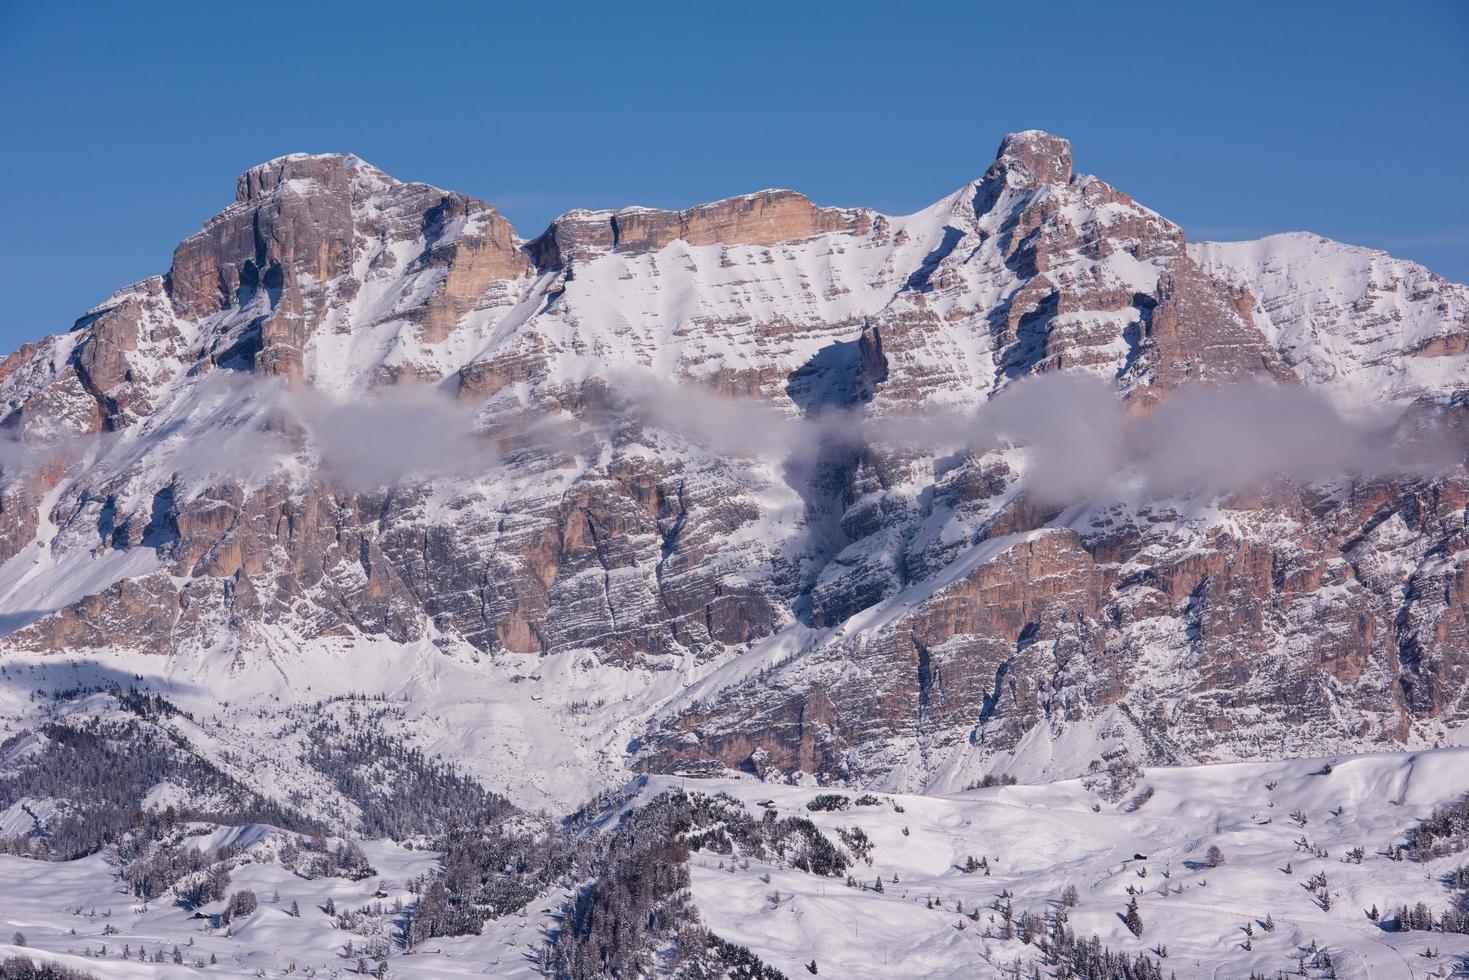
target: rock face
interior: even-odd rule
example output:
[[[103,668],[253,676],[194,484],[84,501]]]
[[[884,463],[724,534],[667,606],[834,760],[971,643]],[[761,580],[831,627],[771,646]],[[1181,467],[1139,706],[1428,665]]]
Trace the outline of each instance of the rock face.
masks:
[[[676,212],[645,208],[629,208],[614,212],[573,212],[560,218],[527,248],[544,267],[561,267],[576,258],[607,250],[633,254],[659,250],[676,241],[695,246],[777,245],[834,233],[861,235],[867,230],[872,215],[864,211],[817,207],[804,195],[786,190],[768,190]]]
[[[1042,132],[1009,135],[984,176],[914,216],[822,207],[791,191],[767,191],[680,211],[571,212],[526,241],[486,202],[389,177],[352,156],[285,156],[241,175],[234,202],[178,247],[168,274],[123,289],[72,327],[0,360],[0,425],[20,449],[0,458],[0,651],[131,650],[228,658],[361,637],[497,655],[588,652],[630,671],[679,667],[702,678],[697,694],[650,708],[632,760],[647,769],[719,766],[950,790],[992,770],[1122,781],[1133,766],[1435,740],[1463,723],[1469,710],[1469,587],[1462,569],[1469,479],[1461,468],[1429,478],[1272,487],[1249,498],[1165,500],[1055,508],[1028,493],[1025,451],[1008,447],[956,456],[837,443],[717,453],[675,423],[680,403],[629,413],[648,377],[757,401],[792,419],[843,409],[877,420],[974,409],[1026,376],[1069,371],[1106,379],[1131,411],[1150,412],[1181,387],[1261,378],[1317,389],[1344,406],[1378,403],[1456,420],[1469,393],[1469,291],[1389,256],[1297,234],[1237,244],[1186,244],[1181,228],[1094,177],[1073,174],[1070,143]],[[482,469],[364,487],[317,465],[319,446],[273,410],[285,397],[364,405],[410,382],[427,383],[469,407],[499,461]],[[262,432],[279,441],[272,455],[237,448]]]
[[[245,327],[220,336],[211,352],[216,363],[239,357],[254,370],[300,377],[312,336],[330,316],[334,332],[371,326],[360,317],[400,316],[416,325],[425,344],[441,344],[460,318],[499,284],[527,275],[532,267],[508,223],[489,204],[419,184],[402,185],[354,157],[293,155],[258,166],[238,178],[236,202],[177,248],[166,284],[176,316],[196,322],[232,310],[259,310]],[[386,307],[356,303],[365,286],[388,279],[414,291]]]

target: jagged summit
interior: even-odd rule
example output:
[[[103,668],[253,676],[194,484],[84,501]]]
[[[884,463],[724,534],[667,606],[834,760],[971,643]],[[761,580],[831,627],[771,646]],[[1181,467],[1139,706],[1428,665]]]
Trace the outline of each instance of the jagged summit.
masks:
[[[383,181],[393,181],[388,175],[352,154],[330,153],[317,154],[293,153],[258,164],[248,169],[237,179],[235,199],[237,203],[252,201],[292,181],[302,181],[317,184],[329,192],[347,193],[349,180],[355,173],[365,173]]]
[[[1049,184],[1066,184],[1072,177],[1072,150],[1070,141],[1039,130],[1028,130],[1009,134],[1002,140],[994,162],[986,173],[986,179],[1000,179],[1018,187],[1037,187]]]
[[[557,217],[540,235],[528,242],[530,253],[555,266],[566,252],[586,248],[657,249],[678,238],[694,245],[772,244],[838,230],[861,231],[877,214],[867,209],[816,206],[807,195],[789,188],[768,188],[678,210],[631,205],[616,209],[574,209]],[[367,176],[378,191],[406,186],[385,172],[350,153],[290,153],[253,166],[237,178],[236,204],[253,202],[281,187],[314,188],[345,199],[352,194],[354,177]],[[1020,188],[1066,183],[1071,177],[1071,143],[1037,129],[1006,135],[986,176]]]
[[[956,455],[761,439],[755,424],[689,391],[746,397],[789,419],[848,411],[876,420],[971,412],[1031,376],[1076,373],[1103,380],[1128,407],[1161,405],[1183,386],[1271,377],[1338,399],[1431,413],[1452,411],[1469,391],[1469,292],[1408,263],[1304,238],[1187,248],[1180,228],[1097,178],[1074,179],[1068,142],[1036,130],[1006,136],[988,176],[909,216],[821,206],[795,191],[769,190],[681,210],[573,211],[527,243],[491,205],[460,193],[393,180],[350,154],[289,155],[249,170],[234,201],[177,248],[169,274],[123,289],[69,333],[38,342],[0,362],[0,430],[49,448],[58,432],[87,449],[25,470],[0,459],[0,658],[14,651],[152,651],[202,663],[202,684],[219,657],[309,665],[348,645],[533,663],[544,655],[616,693],[568,727],[509,724],[504,732],[576,730],[546,750],[593,782],[604,769],[710,766],[957,789],[1003,762],[1043,775],[1078,775],[1095,759],[1225,759],[1282,743],[1298,749],[1426,740],[1469,717],[1469,589],[1446,556],[1465,554],[1463,474],[1274,498],[1055,510],[1030,499],[1031,463],[1022,446]],[[378,428],[361,406],[405,393],[411,381],[431,384],[498,439],[494,463],[428,477],[408,465],[366,489],[326,465],[321,444],[276,424],[285,446],[234,453],[234,441],[271,420],[270,392],[295,391],[345,404],[343,428]],[[681,427],[707,415],[713,430],[750,430],[735,452]],[[506,716],[539,718],[552,708],[505,684]],[[352,448],[390,472],[396,440],[382,435]],[[452,455],[462,444],[427,433],[427,456]]]

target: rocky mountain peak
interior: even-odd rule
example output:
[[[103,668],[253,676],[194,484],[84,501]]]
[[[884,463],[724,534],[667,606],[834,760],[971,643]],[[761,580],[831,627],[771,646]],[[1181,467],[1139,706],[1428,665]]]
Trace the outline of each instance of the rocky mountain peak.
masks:
[[[994,163],[986,174],[986,179],[1001,179],[1014,186],[1031,188],[1052,184],[1065,184],[1070,180],[1072,171],[1072,152],[1070,141],[1039,130],[1029,130],[1008,134],[1002,141]]]
[[[238,204],[253,201],[292,181],[304,181],[317,184],[332,192],[345,192],[353,173],[366,171],[389,180],[386,176],[354,155],[333,153],[318,154],[294,153],[267,161],[250,168],[238,177],[235,199]]]
[[[1466,555],[1466,474],[1279,492],[1269,499],[1112,500],[1061,512],[1028,494],[1039,465],[1023,444],[967,453],[835,443],[802,419],[836,409],[878,422],[977,412],[1023,377],[1064,372],[1108,380],[1132,411],[1161,406],[1184,386],[1268,377],[1364,404],[1461,405],[1469,388],[1469,291],[1392,257],[1302,236],[1186,248],[1181,228],[1095,177],[1072,180],[1069,142],[1034,130],[1005,137],[987,177],[910,216],[822,206],[793,191],[765,191],[678,210],[571,211],[528,243],[486,202],[418,182],[398,182],[351,155],[290,155],[247,171],[234,201],[178,247],[168,273],[120,291],[73,330],[0,360],[0,429],[89,447],[49,469],[0,465],[0,655],[80,649],[159,651],[213,665],[221,651],[301,650],[285,660],[308,666],[349,640],[414,656],[490,657],[518,671],[537,655],[588,657],[584,680],[547,672],[545,701],[523,698],[527,732],[560,732],[573,715],[615,741],[564,749],[585,765],[720,766],[954,790],[1002,764],[1033,776],[1076,775],[1106,763],[1238,758],[1267,743],[1302,752],[1432,737],[1469,717],[1469,575],[1443,555]],[[368,437],[276,438],[274,392],[331,396]],[[443,458],[463,448],[494,441],[494,461],[422,472],[418,440]],[[447,408],[386,390],[400,381],[428,382],[460,400]],[[698,691],[671,702],[664,666],[701,674]],[[380,433],[374,412],[400,404],[414,435]],[[609,690],[632,692],[581,714],[565,706]],[[345,457],[373,462],[371,482],[333,463]],[[1282,721],[1262,726],[1259,706],[1282,706]],[[1053,736],[1067,751],[1023,758]]]

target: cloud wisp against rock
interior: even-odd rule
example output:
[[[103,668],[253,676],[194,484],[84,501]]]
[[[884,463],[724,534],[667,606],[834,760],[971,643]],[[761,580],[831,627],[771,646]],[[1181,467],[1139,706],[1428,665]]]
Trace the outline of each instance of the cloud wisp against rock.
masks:
[[[1406,433],[1395,411],[1359,419],[1345,417],[1323,396],[1308,389],[1260,382],[1218,387],[1190,386],[1180,389],[1148,416],[1134,417],[1104,380],[1078,375],[1047,375],[1016,382],[973,411],[873,416],[858,407],[804,416],[784,412],[768,402],[723,396],[704,388],[645,379],[631,385],[630,412],[721,454],[775,457],[814,453],[831,444],[936,453],[981,453],[1008,445],[1026,450],[1026,486],[1046,503],[1061,504],[1099,496],[1165,496],[1183,493],[1229,493],[1280,479],[1312,484],[1344,478],[1441,474],[1462,463],[1465,448],[1431,420]]]
[[[705,386],[639,374],[614,377],[577,415],[531,409],[483,422],[478,404],[460,401],[433,385],[401,385],[346,399],[221,372],[193,388],[168,429],[138,434],[64,435],[30,442],[0,436],[0,469],[10,480],[104,456],[118,470],[167,445],[170,470],[185,479],[264,478],[288,470],[357,490],[371,490],[405,480],[489,476],[506,466],[502,445],[517,451],[594,453],[630,426],[655,428],[720,455],[778,460],[813,457],[827,447],[949,455],[1023,448],[1025,487],[1044,503],[1060,505],[1086,499],[1233,492],[1281,478],[1314,484],[1340,478],[1445,473],[1464,459],[1464,450],[1441,426],[1421,420],[1406,439],[1397,414],[1348,420],[1321,395],[1303,388],[1262,383],[1180,389],[1147,416],[1133,417],[1104,380],[1078,375],[1049,375],[1017,381],[971,412],[943,411],[908,415],[874,414],[859,406],[804,415],[767,400],[723,395]]]

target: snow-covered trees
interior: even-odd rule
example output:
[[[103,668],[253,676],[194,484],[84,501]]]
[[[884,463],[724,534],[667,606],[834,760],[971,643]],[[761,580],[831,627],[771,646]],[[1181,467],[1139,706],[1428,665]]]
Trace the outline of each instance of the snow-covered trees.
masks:
[[[167,702],[155,696],[151,699],[113,692],[123,706],[142,712],[138,718],[110,719],[87,718],[66,723],[48,722],[34,732],[38,746],[0,775],[0,811],[25,798],[67,800],[69,806],[47,823],[45,849],[28,848],[31,857],[67,860],[89,855],[139,829],[147,838],[158,839],[157,825],[165,820],[163,811],[140,812],[140,803],[154,786],[165,780],[195,790],[202,797],[222,802],[218,810],[179,809],[168,817],[169,822],[217,817],[223,822],[264,822],[290,829],[306,829],[310,822],[249,790],[212,763],[181,748],[152,722]]]
[[[788,980],[783,973],[765,964],[759,957],[746,947],[728,942],[711,933],[706,935],[705,952],[699,961],[688,965],[687,973],[689,980],[697,980],[702,968],[704,977],[726,976],[737,980]]]
[[[1433,814],[1408,831],[1406,837],[1407,850],[1419,861],[1429,860],[1469,848],[1469,800],[1463,800],[1437,809]]]
[[[1124,923],[1134,936],[1141,938],[1144,927],[1138,904],[1136,894],[1131,898],[1124,914]]]
[[[702,930],[688,893],[687,853],[696,844],[726,855],[735,851],[768,858],[784,858],[792,867],[825,877],[845,874],[851,860],[806,818],[778,818],[770,811],[757,821],[733,798],[676,792],[664,793],[628,817],[620,828],[601,842],[596,878],[573,899],[552,950],[551,964],[556,976],[564,980],[651,975],[655,949],[674,960],[676,976],[725,976],[727,971],[696,972],[720,965],[729,945],[713,939]],[[735,975],[767,978],[763,965]]]
[[[433,841],[433,848],[443,853],[444,871],[439,878],[446,892],[441,908],[436,906],[436,897],[412,912],[412,919],[420,937],[426,930],[434,935],[459,935],[479,932],[483,919],[517,912],[537,895],[573,869],[578,855],[570,831],[546,821],[458,828]],[[432,881],[419,881],[409,886],[423,896],[429,891]],[[418,923],[420,914],[430,921]]]
[[[0,840],[0,850],[43,859],[73,859],[132,838],[135,844],[129,860],[139,858],[146,842],[163,840],[176,825],[195,820],[229,824],[262,823],[305,834],[326,833],[327,827],[284,804],[263,797],[171,735],[165,722],[182,713],[161,696],[115,689],[110,692],[127,715],[83,716],[44,724],[31,733],[38,747],[0,775],[0,811],[25,798],[67,801],[47,820],[44,837]],[[309,728],[303,762],[321,773],[360,810],[362,829],[369,836],[403,837],[413,834],[441,834],[452,828],[492,823],[514,810],[507,801],[456,770],[383,731],[370,711],[355,726],[322,719]],[[162,855],[170,866],[149,870],[150,859],[136,862],[139,875],[131,884],[137,895],[155,896],[181,876],[199,868],[171,866],[176,855]],[[210,799],[208,810],[182,802],[175,808],[145,811],[140,804],[153,788],[164,782],[184,790],[183,799]],[[325,855],[327,863],[314,868],[317,875],[353,868],[372,874],[365,859],[353,853]],[[69,700],[95,695],[93,691],[72,691],[61,695]]]
[[[1434,923],[1434,917],[1428,905],[1423,902],[1419,902],[1412,906],[1401,906],[1393,917],[1394,927],[1400,931],[1429,931],[1433,929]]]
[[[145,899],[156,898],[172,886],[179,898],[191,905],[197,906],[223,898],[229,883],[227,853],[205,854],[193,846],[179,841],[143,842],[136,848],[126,839],[117,849],[121,874],[131,894]]]
[[[245,917],[255,912],[258,907],[258,901],[255,891],[248,889],[242,889],[231,895],[223,915],[224,921],[229,922]]]
[[[843,844],[857,860],[867,861],[871,865],[870,856],[874,846],[872,841],[861,827],[852,827],[850,828],[838,828],[837,834]]]
[[[319,720],[310,730],[303,761],[329,778],[340,792],[357,803],[361,811],[361,829],[366,836],[400,838],[414,834],[439,835],[457,827],[491,824],[509,814],[513,808],[505,798],[491,792],[452,766],[383,731],[380,713],[355,714],[355,704],[346,727],[334,719]]]
[[[703,939],[691,927],[698,919],[688,894],[687,848],[660,828],[655,831],[656,817],[615,836],[602,873],[576,897],[554,946],[556,976],[569,980],[652,975],[656,948],[671,943],[679,957],[696,956]]]
[[[97,975],[44,961],[38,963],[25,957],[15,956],[0,960],[0,977],[4,980],[98,980]]]
[[[806,808],[813,812],[823,812],[842,811],[848,809],[851,804],[850,798],[842,794],[830,793],[823,793],[814,797],[806,804]]]
[[[1226,863],[1226,858],[1221,848],[1217,845],[1210,845],[1205,854],[1205,864],[1211,868],[1216,868],[1222,866]]]
[[[175,883],[175,891],[179,899],[191,906],[196,907],[223,898],[229,883],[228,869],[224,862],[220,862],[205,871],[187,875]]]
[[[1163,980],[1164,975],[1160,961],[1144,954],[1129,955],[1106,948],[1096,936],[1081,940],[1069,926],[1066,909],[1062,907],[1051,911],[1049,922],[1029,914],[1022,916],[1022,939],[1036,947],[1041,953],[1043,962],[1055,970],[1042,975],[1064,978],[1086,978],[1090,980]],[[1166,956],[1166,947],[1159,946],[1160,954]]]
[[[283,860],[302,876],[311,879],[326,877],[343,877],[356,881],[364,880],[378,874],[356,841],[346,840],[334,846],[319,835],[308,839],[303,848],[291,852],[289,858],[283,853]]]
[[[1433,909],[1426,903],[1420,901],[1411,906],[1405,905],[1399,906],[1390,919],[1393,928],[1399,931],[1440,931],[1446,933],[1469,934],[1469,910],[1462,904],[1452,905],[1439,915],[1435,915]]]
[[[409,945],[416,945],[431,937],[476,934],[480,932],[486,913],[461,894],[451,893],[440,878],[429,883],[422,891],[410,914],[407,933]]]

